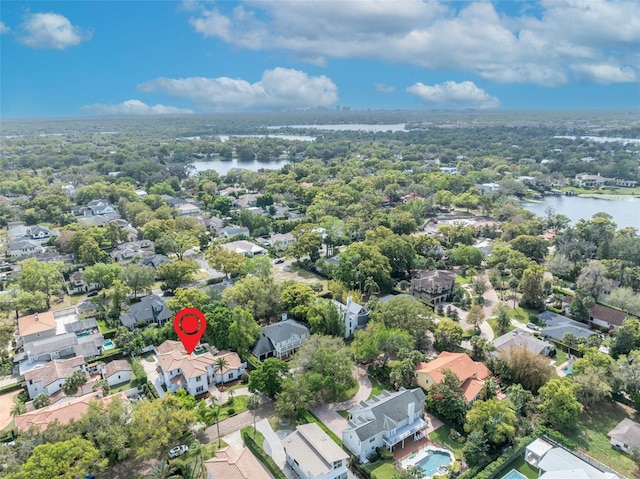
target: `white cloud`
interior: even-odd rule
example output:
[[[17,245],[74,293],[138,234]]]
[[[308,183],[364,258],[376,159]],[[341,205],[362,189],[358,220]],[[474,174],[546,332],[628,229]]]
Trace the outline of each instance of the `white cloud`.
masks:
[[[337,86],[326,76],[309,77],[305,72],[291,69],[276,68],[264,71],[260,81],[252,83],[242,79],[234,79],[226,77],[213,78],[195,77],[181,79],[157,78],[138,85],[138,89],[146,92],[161,91],[172,96],[189,99],[197,108],[206,111],[228,111],[254,109],[297,109],[332,105],[338,101]]]
[[[375,83],[374,86],[376,91],[380,93],[392,93],[396,91],[396,89],[394,86],[385,84],[386,83]]]
[[[189,109],[183,109],[175,107],[158,104],[151,106],[139,100],[133,99],[116,104],[103,104],[97,103],[85,106],[80,109],[90,114],[101,115],[154,115],[177,114],[189,114],[194,112]]]
[[[0,21],[0,34],[4,34],[12,32],[11,31],[11,30],[4,22]]]
[[[407,63],[431,69],[469,71],[489,80],[505,83],[530,83],[547,86],[559,86],[575,80],[572,64],[584,64],[594,68],[603,64],[624,68],[640,41],[640,3],[635,0],[544,0],[533,9],[525,9],[517,17],[497,12],[492,2],[440,2],[436,0],[376,0],[343,2],[327,1],[286,1],[268,2],[253,0],[225,12],[218,8],[202,6],[189,20],[194,29],[206,37],[215,37],[239,47],[254,50],[288,50],[294,57],[322,64],[326,58],[376,58],[395,63]],[[619,78],[639,78],[637,61],[631,65],[634,75],[618,75]],[[579,80],[586,77],[580,72]]]
[[[83,40],[88,40],[92,35],[75,26],[64,16],[56,13],[35,13],[33,14],[28,14],[21,26],[22,30],[22,34],[19,39],[24,45],[33,48],[57,49],[62,50],[80,44]]]
[[[453,81],[445,81],[447,82],[430,86],[419,82],[407,88],[407,92],[417,96],[425,103],[442,106],[487,109],[499,107],[499,100],[491,96],[472,82],[468,81],[457,83]]]
[[[638,80],[637,73],[630,67],[622,67],[618,65],[604,64],[585,64],[571,65],[571,69],[579,75],[582,75],[585,79],[601,84],[605,84],[627,82],[634,82]]]

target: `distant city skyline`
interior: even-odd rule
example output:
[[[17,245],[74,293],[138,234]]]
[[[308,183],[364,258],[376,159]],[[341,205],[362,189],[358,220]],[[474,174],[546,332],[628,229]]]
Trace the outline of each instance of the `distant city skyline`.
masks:
[[[4,118],[97,115],[153,115],[348,107],[355,109],[450,109],[511,110],[636,109],[640,107],[640,2],[573,0],[466,2],[396,0],[199,2],[189,0],[181,2],[157,1],[119,2],[3,1],[0,5],[0,116]]]

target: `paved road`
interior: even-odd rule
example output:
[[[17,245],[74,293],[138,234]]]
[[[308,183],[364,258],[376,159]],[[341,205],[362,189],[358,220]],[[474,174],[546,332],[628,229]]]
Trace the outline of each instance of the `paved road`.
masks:
[[[220,437],[227,436],[248,426],[252,426],[254,419],[252,411],[246,411],[224,420],[219,423],[220,431]],[[256,422],[263,419],[267,419],[275,415],[275,406],[273,400],[265,399],[264,401],[256,412]],[[216,424],[199,433],[198,438],[201,442],[206,443],[212,442],[218,439]]]

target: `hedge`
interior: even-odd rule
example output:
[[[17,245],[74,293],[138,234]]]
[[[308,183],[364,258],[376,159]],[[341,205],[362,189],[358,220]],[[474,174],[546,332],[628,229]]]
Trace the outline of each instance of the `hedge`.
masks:
[[[492,479],[496,477],[508,467],[519,455],[523,453],[527,446],[539,436],[539,434],[534,434],[523,438],[518,441],[515,446],[501,455],[495,460],[489,464],[483,469],[479,467],[475,467],[466,471],[457,478],[460,479]]]
[[[342,442],[340,438],[323,424],[311,411],[307,410],[301,415],[301,419],[305,420],[308,423],[315,423],[326,433],[330,436],[332,440],[342,447]]]
[[[250,367],[249,370],[254,370],[260,368],[260,367],[262,363],[261,362],[257,357],[252,354],[248,354],[247,358],[247,362]]]
[[[249,434],[245,431],[242,435],[243,440],[245,444],[249,449],[263,464],[269,471],[275,479],[288,479],[285,475],[275,463],[271,457],[257,444]]]
[[[23,387],[23,383],[18,382],[18,383],[11,384],[0,387],[0,394],[2,394],[20,389]]]
[[[122,357],[123,353],[122,348],[115,348],[110,350],[102,355],[91,359],[87,361],[86,360],[87,364],[91,364],[97,362],[103,361],[108,362],[118,357]]]

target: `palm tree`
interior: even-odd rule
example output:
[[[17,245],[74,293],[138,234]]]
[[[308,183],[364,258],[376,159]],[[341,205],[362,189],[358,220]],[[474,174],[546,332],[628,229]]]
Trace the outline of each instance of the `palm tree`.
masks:
[[[513,309],[515,309],[516,305],[516,300],[517,298],[516,291],[519,285],[519,281],[514,277],[512,277],[509,281],[509,286],[513,292]]]
[[[216,359],[214,363],[217,367],[217,371],[220,376],[220,381],[223,386],[224,386],[223,370],[229,366],[229,363],[226,358],[222,357]]]
[[[203,458],[205,450],[205,446],[199,442],[196,438],[192,443],[189,448],[189,455],[196,458],[193,470],[194,473],[193,478],[206,478],[206,473],[203,462]]]
[[[251,394],[248,398],[246,403],[247,409],[252,411],[253,413],[254,438],[255,438],[256,430],[256,411],[259,407],[260,403],[260,397],[256,394]]]
[[[70,377],[66,379],[62,385],[62,389],[65,395],[69,396],[76,395],[80,387],[84,385],[87,381],[87,374],[82,370],[76,370]]]
[[[161,462],[152,468],[148,473],[147,478],[152,479],[167,479],[178,478],[179,476],[174,475],[175,469],[171,464],[165,462]]]
[[[219,405],[215,404],[213,404],[209,407],[211,407],[211,417],[215,420],[217,429],[218,441],[218,447],[221,447],[221,439],[219,425],[221,409]]]
[[[16,401],[14,404],[13,408],[11,410],[11,415],[14,417],[25,413],[26,411],[26,404],[21,401]]]

